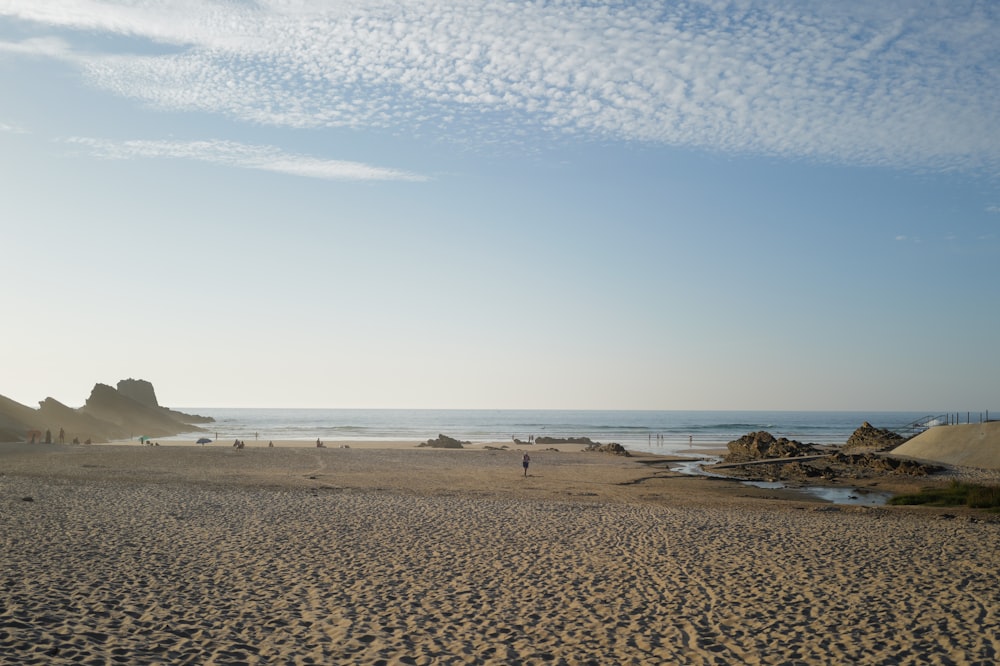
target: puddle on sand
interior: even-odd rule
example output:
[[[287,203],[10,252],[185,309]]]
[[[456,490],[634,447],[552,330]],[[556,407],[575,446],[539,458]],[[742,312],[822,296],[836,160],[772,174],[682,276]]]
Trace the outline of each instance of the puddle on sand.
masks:
[[[840,505],[871,506],[885,506],[892,493],[868,491],[852,488],[808,487],[794,489]]]
[[[688,475],[696,475],[735,480],[749,486],[767,489],[784,489],[794,492],[800,492],[839,505],[870,506],[884,506],[891,496],[891,493],[865,491],[854,488],[836,488],[813,486],[789,488],[782,482],[750,481],[711,472],[705,470],[702,465],[718,463],[719,459],[701,459],[676,463],[671,465],[672,470]]]

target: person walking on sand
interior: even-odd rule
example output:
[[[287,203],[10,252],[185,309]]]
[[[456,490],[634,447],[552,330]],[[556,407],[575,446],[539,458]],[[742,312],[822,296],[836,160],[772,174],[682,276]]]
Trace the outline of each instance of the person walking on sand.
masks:
[[[528,453],[524,453],[522,460],[522,464],[524,472],[524,476],[526,477],[530,462],[530,457]]]

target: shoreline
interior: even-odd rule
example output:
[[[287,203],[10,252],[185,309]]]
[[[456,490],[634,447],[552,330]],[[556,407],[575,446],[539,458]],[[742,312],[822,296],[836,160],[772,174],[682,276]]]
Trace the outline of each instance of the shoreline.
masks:
[[[272,448],[335,449],[409,449],[478,451],[499,449],[503,450],[534,451],[556,450],[560,452],[581,452],[586,448],[586,444],[561,442],[550,444],[528,443],[523,440],[517,443],[507,440],[464,442],[463,449],[448,449],[441,447],[421,446],[428,440],[402,439],[340,439],[320,440],[324,447],[317,447],[314,439],[243,439],[246,448]],[[632,457],[675,458],[685,460],[724,455],[728,451],[726,442],[703,441],[693,446],[667,445],[658,450],[627,449]],[[191,448],[232,448],[237,438],[218,439],[200,446],[195,439],[178,439],[165,437],[152,439],[152,446]],[[88,445],[77,445],[67,444],[64,446],[123,446],[146,447],[146,445],[133,438]]]
[[[513,445],[502,442],[471,444],[460,449],[424,446],[409,440],[349,440],[325,443],[323,447],[301,440],[275,440],[272,447],[262,441],[247,442],[244,448],[234,447],[232,443],[197,444],[193,442],[165,441],[161,444],[142,444],[132,439],[100,444],[56,444],[0,443],[0,473],[14,473],[11,454],[37,461],[37,454],[44,454],[50,463],[46,468],[50,471],[56,468],[54,456],[72,456],[82,460],[93,458],[108,462],[88,465],[91,469],[122,466],[122,473],[150,471],[149,481],[174,477],[182,482],[187,480],[186,473],[204,464],[219,465],[218,481],[225,485],[233,480],[223,472],[238,472],[248,465],[265,470],[287,464],[294,470],[296,461],[311,453],[319,454],[320,468],[336,467],[337,463],[350,461],[351,452],[373,456],[372,461],[385,459],[418,461],[431,459],[435,454],[466,472],[479,472],[495,468],[495,460],[506,456],[520,464],[520,456],[527,452],[536,464],[541,461],[561,467],[572,464],[584,464],[589,468],[600,466],[607,470],[630,466],[638,479],[630,479],[626,483],[641,483],[654,479],[676,477],[730,482],[738,491],[760,491],[746,496],[771,496],[796,501],[823,501],[806,497],[801,491],[808,488],[844,491],[853,488],[863,493],[896,494],[916,493],[924,486],[945,484],[954,479],[988,485],[1000,485],[1000,471],[949,465],[932,477],[888,475],[860,478],[788,480],[778,485],[711,469],[693,472],[689,465],[703,461],[712,465],[728,452],[725,445],[680,453],[633,451],[627,456],[585,450],[587,445],[574,443],[551,446],[522,443]],[[456,482],[454,478],[442,476],[439,482],[442,488]],[[74,475],[70,464],[63,468],[61,474]],[[354,468],[348,465],[340,471],[350,473]],[[488,461],[480,471],[477,463]],[[400,478],[395,485],[406,486]],[[841,505],[852,503],[832,501]],[[28,468],[37,466],[29,461]]]

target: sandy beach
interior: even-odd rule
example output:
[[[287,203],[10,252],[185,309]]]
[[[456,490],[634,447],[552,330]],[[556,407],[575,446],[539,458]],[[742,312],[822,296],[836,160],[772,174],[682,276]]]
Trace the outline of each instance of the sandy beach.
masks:
[[[592,452],[531,450],[530,474],[523,476],[519,451],[394,448],[210,447],[36,446],[0,444],[0,581],[0,663],[339,664],[992,664],[1000,660],[1000,590],[995,582],[1000,550],[1000,524],[986,515],[921,507],[840,507],[729,481],[679,475],[662,466]]]

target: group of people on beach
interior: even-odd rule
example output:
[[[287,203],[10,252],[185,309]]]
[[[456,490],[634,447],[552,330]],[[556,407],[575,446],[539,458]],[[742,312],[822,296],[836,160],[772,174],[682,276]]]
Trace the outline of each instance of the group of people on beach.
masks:
[[[666,436],[658,433],[654,436],[656,436],[656,446],[663,446],[666,442]],[[689,446],[693,446],[693,436],[689,434],[688,440]],[[653,442],[653,435],[651,432],[648,436],[650,447]]]
[[[27,431],[26,436],[27,441],[31,444],[42,443],[49,444],[53,444],[53,436],[50,429],[46,429],[43,440],[41,430],[31,430]],[[66,436],[64,428],[60,428],[58,436],[58,444],[65,444],[65,440]],[[77,446],[81,444],[79,437],[74,437],[71,443]],[[92,440],[88,437],[83,443],[87,445],[92,444]]]
[[[523,476],[527,477],[530,461],[531,460],[529,455],[526,451],[522,457]],[[238,450],[242,450],[246,445],[245,441],[236,438],[232,446]],[[326,448],[321,439],[317,438],[315,445],[318,448]],[[268,446],[270,449],[274,447],[273,441],[269,441]],[[350,447],[344,444],[341,448],[348,448]],[[152,445],[151,443],[147,445]]]

